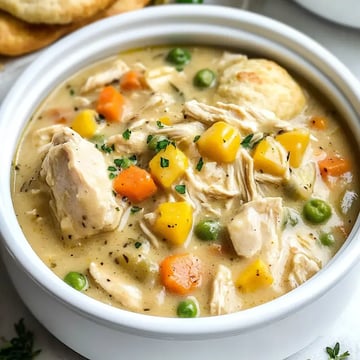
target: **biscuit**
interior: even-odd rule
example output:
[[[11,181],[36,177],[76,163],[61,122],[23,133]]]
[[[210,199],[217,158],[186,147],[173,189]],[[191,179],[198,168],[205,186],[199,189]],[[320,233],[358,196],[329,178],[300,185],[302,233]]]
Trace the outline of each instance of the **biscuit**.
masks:
[[[29,23],[66,24],[79,21],[93,16],[113,3],[114,0],[43,0],[0,0],[0,9],[5,11],[16,17]]]
[[[229,59],[228,65],[224,66],[219,75],[219,84],[217,94],[221,101],[232,102],[239,105],[247,103],[274,112],[280,119],[287,120],[291,119],[300,113],[306,104],[306,99],[304,94],[300,87],[297,83],[283,67],[272,61],[265,59],[249,59],[245,56],[240,56],[233,59]]]
[[[148,0],[117,0],[116,2],[90,19],[84,21],[66,25],[31,24],[29,24],[0,10],[0,55],[17,56],[29,53],[40,49],[52,43],[61,37],[87,24],[103,18],[115,15],[124,12],[142,8],[150,1]]]

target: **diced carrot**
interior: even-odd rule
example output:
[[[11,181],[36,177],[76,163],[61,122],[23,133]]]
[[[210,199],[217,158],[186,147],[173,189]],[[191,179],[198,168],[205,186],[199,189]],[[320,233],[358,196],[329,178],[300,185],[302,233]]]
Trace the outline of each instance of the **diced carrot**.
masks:
[[[188,294],[201,285],[202,279],[202,272],[200,259],[192,254],[186,253],[181,254],[175,254],[167,257],[160,263],[160,277],[162,282],[166,289],[179,295],[184,295]]]
[[[309,122],[311,127],[317,130],[324,130],[327,128],[328,124],[328,123],[327,119],[323,116],[316,116],[316,115],[311,117]]]
[[[324,159],[319,161],[318,163],[320,171],[321,174],[323,178],[327,178],[325,177],[330,176],[336,177],[341,175],[349,171],[350,171],[351,167],[350,162],[346,159],[339,157],[333,156],[329,156]]]
[[[138,90],[144,89],[145,85],[144,79],[143,75],[139,72],[134,70],[131,70],[122,75],[122,76],[120,80],[120,89],[125,91],[129,91]]]
[[[130,201],[135,202],[140,202],[148,198],[153,195],[157,191],[157,187],[150,174],[145,170],[133,165],[128,168],[121,171],[113,181],[113,187],[116,193],[122,196],[126,196]]]
[[[121,121],[122,114],[124,105],[124,99],[123,95],[119,92],[112,86],[104,87],[99,96],[96,109],[97,112],[105,117],[108,121],[115,122]]]

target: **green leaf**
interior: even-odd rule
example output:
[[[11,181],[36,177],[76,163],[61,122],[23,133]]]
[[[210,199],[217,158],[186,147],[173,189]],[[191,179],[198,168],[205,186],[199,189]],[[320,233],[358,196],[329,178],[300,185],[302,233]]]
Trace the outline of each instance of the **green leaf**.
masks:
[[[122,135],[125,140],[129,140],[131,136],[131,132],[132,134],[131,130],[127,129],[122,133]]]
[[[175,189],[179,194],[185,194],[186,192],[186,185],[177,185],[176,184]]]
[[[204,163],[203,164],[203,160],[202,157],[201,157],[198,162],[196,166],[196,170],[201,171],[202,168]]]
[[[14,325],[15,331],[17,336],[13,338],[8,342],[6,342],[0,350],[0,360],[31,360],[35,358],[42,350],[33,350],[34,342],[34,334],[26,329],[23,318],[20,321]]]
[[[161,157],[160,160],[160,165],[162,168],[166,168],[170,166],[169,165],[170,161],[168,159]]]

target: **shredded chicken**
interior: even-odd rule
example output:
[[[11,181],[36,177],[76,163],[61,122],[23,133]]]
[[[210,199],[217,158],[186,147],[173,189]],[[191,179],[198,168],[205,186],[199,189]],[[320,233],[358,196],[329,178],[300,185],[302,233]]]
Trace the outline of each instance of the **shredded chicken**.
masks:
[[[221,102],[217,102],[215,106],[208,105],[194,100],[185,102],[184,107],[184,115],[209,125],[218,121],[224,121],[236,127],[245,134],[258,132],[269,133],[279,130],[292,130],[293,127],[287,122],[279,119],[270,111],[262,109],[249,105],[242,106],[233,104],[228,104]]]
[[[278,197],[266,198],[251,201],[242,205],[239,212],[227,226],[232,243],[235,250],[238,255],[250,258],[259,252],[266,243],[277,244],[280,231],[282,208],[282,199]]]
[[[186,172],[189,184],[189,188],[194,188],[199,195],[202,193],[216,199],[221,199],[232,198],[238,196],[245,202],[256,199],[258,195],[254,176],[253,163],[252,159],[245,150],[240,149],[238,156],[234,164],[219,164],[215,162],[206,162],[203,166],[201,172],[195,171],[192,166],[189,166]]]
[[[212,291],[210,303],[210,313],[213,315],[218,315],[227,314],[241,310],[242,305],[240,297],[237,295],[237,291],[233,282],[231,270],[224,265],[220,264],[212,284]]]
[[[292,257],[290,261],[290,265],[291,267],[288,279],[291,288],[295,288],[297,287],[306,281],[319,271],[321,267],[320,267],[318,262],[311,258],[310,256],[300,252],[296,252]]]
[[[55,133],[61,132],[64,127],[64,125],[58,124],[57,125],[53,125],[36,130],[33,134],[33,145],[37,148],[38,148],[39,153],[40,153],[47,150]]]
[[[190,145],[194,141],[194,137],[201,134],[205,131],[205,126],[200,122],[194,121],[192,122],[185,122],[163,127],[163,128],[157,130],[157,134],[162,134],[167,136],[173,140],[177,141],[179,144],[183,144]]]
[[[120,207],[116,202],[112,192],[112,183],[108,177],[106,164],[103,156],[92,144],[67,127],[62,127],[53,137],[51,144],[41,166],[40,175],[48,185],[52,199],[50,204],[57,219],[64,237],[70,239],[85,238],[101,232],[113,230],[118,226],[122,212]]]
[[[125,308],[135,311],[139,311],[142,307],[142,302],[143,296],[141,290],[136,286],[132,284],[127,283],[122,279],[118,276],[114,276],[112,272],[106,270],[94,262],[91,262],[89,266],[89,272],[92,277],[99,286],[105,291],[115,300],[122,304]]]
[[[83,86],[81,87],[80,92],[81,94],[86,93],[94,89],[101,87],[121,78],[121,77],[125,72],[129,71],[129,67],[124,61],[120,60],[116,60],[111,66],[106,68],[106,70],[99,72],[88,78]]]

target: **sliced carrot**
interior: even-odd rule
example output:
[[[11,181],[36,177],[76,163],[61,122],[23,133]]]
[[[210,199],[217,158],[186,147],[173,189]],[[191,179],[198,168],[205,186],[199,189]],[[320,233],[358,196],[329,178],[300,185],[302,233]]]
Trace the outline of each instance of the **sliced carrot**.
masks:
[[[351,167],[350,162],[346,159],[339,157],[333,156],[329,156],[324,159],[319,161],[318,163],[320,171],[321,174],[323,178],[327,178],[325,177],[330,176],[336,177],[341,175],[349,171],[350,171]]]
[[[124,103],[124,99],[123,95],[119,92],[112,86],[106,86],[101,92],[98,99],[96,110],[99,114],[103,115],[108,121],[114,122],[121,121],[121,117],[123,112]]]
[[[179,295],[184,295],[188,294],[201,285],[202,279],[202,272],[200,259],[192,254],[186,253],[180,254],[170,255],[163,260],[160,265],[160,277],[162,282],[166,289]]]
[[[323,116],[312,116],[310,119],[310,126],[315,129],[318,130],[324,130],[327,128],[328,124],[328,123],[327,119]]]
[[[140,72],[133,70],[131,70],[122,75],[122,76],[120,80],[120,89],[125,91],[129,91],[138,90],[144,89],[145,85],[144,77]]]
[[[122,196],[126,196],[130,201],[135,202],[140,202],[148,198],[153,195],[157,191],[157,187],[150,174],[145,170],[133,165],[128,168],[121,171],[113,181],[113,187],[116,193]]]

